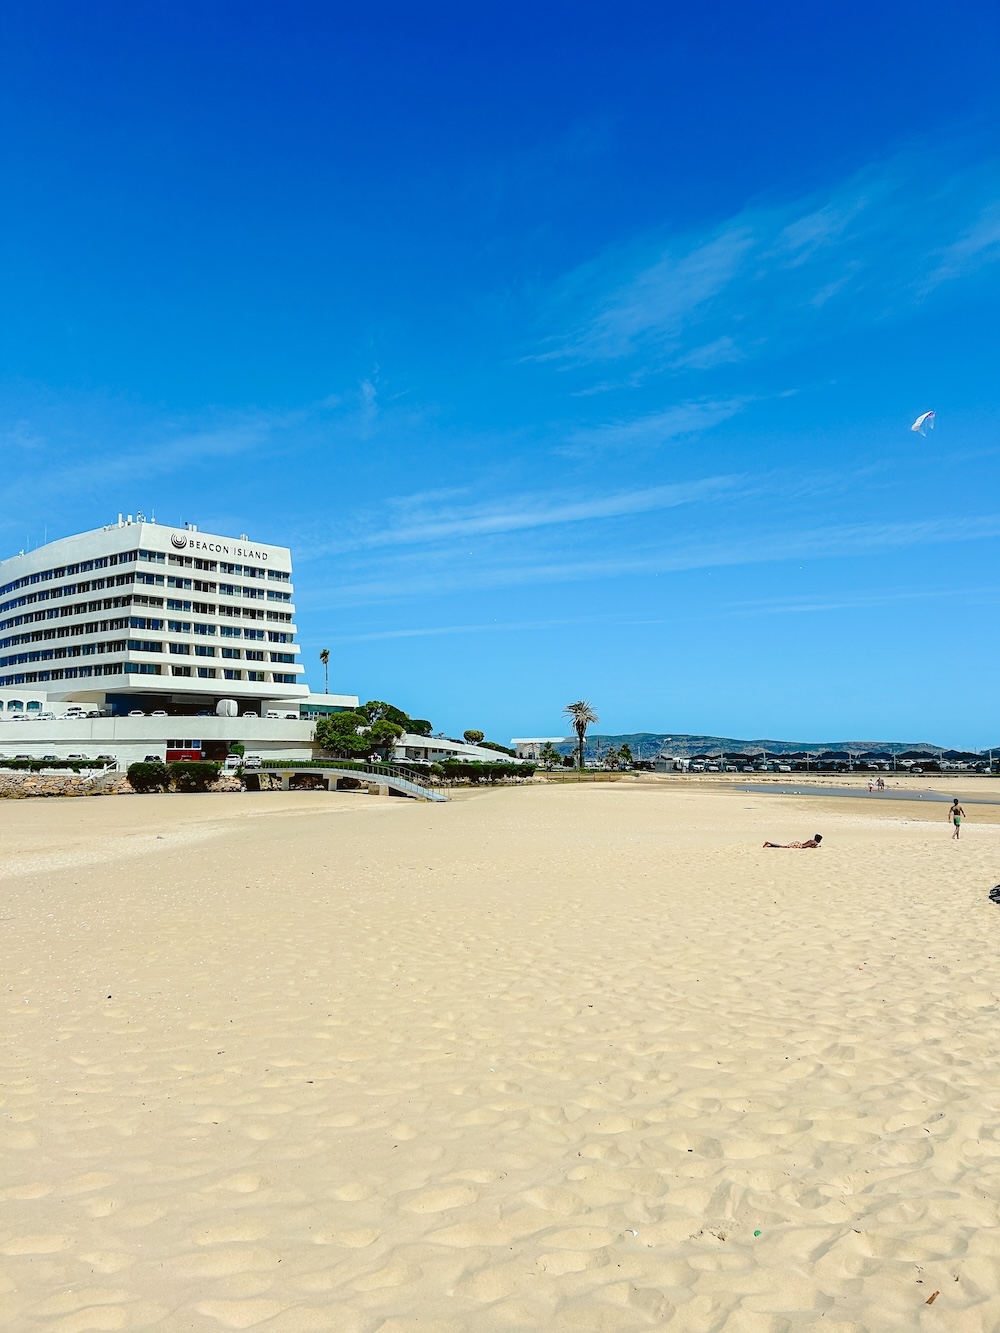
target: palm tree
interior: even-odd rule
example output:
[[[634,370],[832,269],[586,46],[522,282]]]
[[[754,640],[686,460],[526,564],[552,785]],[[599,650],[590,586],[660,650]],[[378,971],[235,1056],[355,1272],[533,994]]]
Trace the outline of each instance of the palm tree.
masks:
[[[584,766],[584,742],[588,725],[599,723],[599,717],[589,703],[583,699],[567,705],[562,712],[570,718],[578,739],[578,766],[582,770]]]
[[[325,677],[325,693],[329,694],[328,669],[330,656],[330,652],[328,648],[323,648],[319,655],[320,660],[324,667]]]

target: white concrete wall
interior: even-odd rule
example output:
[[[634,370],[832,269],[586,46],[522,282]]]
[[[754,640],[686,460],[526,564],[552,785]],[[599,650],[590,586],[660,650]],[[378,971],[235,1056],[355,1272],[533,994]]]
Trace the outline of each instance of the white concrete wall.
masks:
[[[143,760],[149,753],[165,758],[167,739],[191,739],[242,743],[248,753],[259,754],[264,758],[299,760],[312,758],[314,749],[312,741],[315,725],[312,721],[237,718],[147,717],[41,721],[0,721],[0,757],[11,758],[22,753],[38,759],[49,753],[63,759],[73,752],[94,759],[100,754],[113,754],[122,765]]]

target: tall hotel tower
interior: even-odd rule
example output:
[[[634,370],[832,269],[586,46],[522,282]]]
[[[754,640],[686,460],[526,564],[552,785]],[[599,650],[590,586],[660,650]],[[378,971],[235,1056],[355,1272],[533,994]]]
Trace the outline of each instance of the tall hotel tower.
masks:
[[[50,699],[88,702],[117,714],[164,709],[172,714],[215,713],[219,699],[234,699],[241,712],[296,704],[308,694],[296,641],[290,549],[249,540],[201,533],[192,525],[180,529],[120,516],[116,524],[55,541],[0,562],[0,688],[23,686],[45,691]]]

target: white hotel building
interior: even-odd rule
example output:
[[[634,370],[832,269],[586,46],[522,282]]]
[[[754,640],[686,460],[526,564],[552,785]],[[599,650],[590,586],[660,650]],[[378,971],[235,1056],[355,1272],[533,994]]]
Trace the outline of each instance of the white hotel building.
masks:
[[[118,715],[146,706],[188,713],[214,708],[221,697],[263,714],[265,702],[296,702],[307,694],[297,645],[289,548],[200,533],[191,524],[182,530],[121,517],[116,524],[53,542],[0,562],[0,689],[37,685],[52,699],[96,702]]]
[[[101,749],[126,759],[190,748],[214,757],[235,739],[255,748],[305,757],[310,748],[313,718],[319,713],[358,706],[356,696],[310,695],[297,643],[290,549],[241,538],[201,533],[191,524],[181,529],[120,516],[115,524],[48,543],[0,562],[0,721],[17,717],[22,726],[0,732],[0,752],[22,749],[31,755]],[[64,719],[72,703],[91,711],[90,724]],[[234,700],[238,717],[216,716],[221,700]],[[198,719],[180,726],[178,718]]]

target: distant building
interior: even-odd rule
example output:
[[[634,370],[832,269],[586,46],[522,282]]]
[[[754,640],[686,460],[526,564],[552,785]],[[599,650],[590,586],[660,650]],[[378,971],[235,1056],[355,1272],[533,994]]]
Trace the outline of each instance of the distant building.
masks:
[[[557,737],[529,738],[512,738],[510,743],[515,749],[517,756],[522,759],[539,760],[542,749],[549,745],[555,746],[562,745],[576,745],[576,737],[559,736]]]

